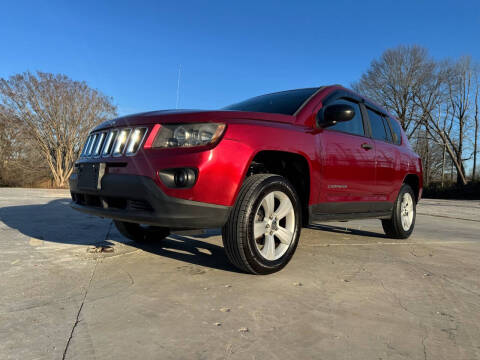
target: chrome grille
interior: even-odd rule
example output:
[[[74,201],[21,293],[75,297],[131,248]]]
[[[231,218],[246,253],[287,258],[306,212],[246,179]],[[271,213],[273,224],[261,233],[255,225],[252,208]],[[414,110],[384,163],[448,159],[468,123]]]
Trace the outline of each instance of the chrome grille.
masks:
[[[91,140],[88,147],[87,151],[85,155],[90,156],[92,152],[94,146],[97,138],[97,134],[93,134],[91,137]]]
[[[135,128],[132,132],[129,140],[128,145],[126,148],[126,154],[129,155],[134,154],[137,152],[146,133],[146,129],[144,128]]]
[[[113,156],[121,156],[123,153],[129,140],[130,132],[131,134],[131,129],[121,129],[119,133],[114,145],[113,150]]]
[[[110,154],[114,144],[116,136],[118,132],[117,130],[110,130],[108,134],[103,148],[102,153],[103,156],[107,156]]]
[[[102,149],[103,143],[105,139],[105,132],[102,132],[97,135],[97,141],[96,141],[92,155],[95,156],[99,156],[100,154],[100,150]]]
[[[93,133],[88,136],[81,154],[81,158],[96,157],[121,156],[123,155],[132,156],[136,154],[142,145],[148,131],[147,127],[139,127],[135,128],[118,128],[107,131],[102,131]]]

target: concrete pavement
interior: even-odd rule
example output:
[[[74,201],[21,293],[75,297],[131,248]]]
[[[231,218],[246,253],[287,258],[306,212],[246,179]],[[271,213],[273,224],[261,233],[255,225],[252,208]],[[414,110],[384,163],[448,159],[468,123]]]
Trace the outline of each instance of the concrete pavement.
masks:
[[[156,244],[139,246],[123,238],[109,221],[75,212],[69,208],[68,191],[25,189],[0,189],[0,359],[305,359],[480,359],[480,201],[423,200],[419,205],[416,229],[411,239],[400,241],[385,238],[379,220],[352,221],[347,223],[330,223],[310,229],[303,229],[298,249],[289,265],[282,272],[267,276],[253,276],[237,272],[226,260],[218,230],[199,235],[175,234]],[[111,252],[94,252],[102,248]]]

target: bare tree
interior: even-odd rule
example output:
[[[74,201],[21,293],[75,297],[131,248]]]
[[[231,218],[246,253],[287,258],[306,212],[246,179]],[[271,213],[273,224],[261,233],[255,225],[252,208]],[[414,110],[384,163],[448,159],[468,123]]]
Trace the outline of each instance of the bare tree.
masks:
[[[461,168],[458,174],[457,183],[461,182],[466,183],[465,170],[463,163],[464,147],[465,146],[464,139],[468,124],[468,113],[472,104],[472,100],[471,96],[472,92],[472,81],[474,76],[472,62],[470,57],[463,57],[451,65],[451,72],[453,76],[449,77],[448,86],[449,99],[452,109],[453,118],[456,123],[457,140],[456,143],[456,151],[457,161]]]
[[[442,149],[441,144],[437,143],[432,139],[430,125],[426,120],[430,113],[434,111],[440,101],[440,89],[443,83],[441,67],[428,54],[427,50],[421,47],[415,46],[401,46],[385,51],[378,60],[373,60],[370,66],[362,76],[359,82],[353,84],[353,88],[384,107],[399,119],[409,139],[418,153],[422,156],[424,167],[424,184],[427,186],[440,167],[442,159],[441,153]]]
[[[452,97],[452,84],[458,80],[458,75],[457,68],[448,62],[443,62],[429,68],[430,70],[423,73],[424,78],[414,90],[412,96],[413,100],[421,110],[422,116],[416,121],[419,121],[418,128],[423,129],[429,138],[426,147],[438,145],[443,147],[443,152],[447,152],[452,159],[452,163],[456,168],[458,183],[466,184],[466,178],[462,159],[460,160],[458,143],[455,139],[456,124],[455,119],[455,104],[451,101]],[[431,167],[435,167],[438,165],[430,161],[424,161],[424,173],[427,178],[431,171]],[[445,169],[445,159],[442,155],[442,180]],[[416,136],[422,133],[422,131],[417,131]],[[420,154],[424,156],[420,150]]]
[[[9,113],[5,108],[0,105],[0,186],[32,186],[42,184],[50,184],[50,170],[41,155],[37,150],[31,137],[19,123],[15,121],[13,114]]]
[[[456,61],[437,62],[429,57],[427,50],[418,46],[399,46],[399,47],[385,51],[378,60],[374,60],[358,82],[353,85],[354,89],[364,94],[398,117],[415,149],[422,157],[424,165],[424,182],[427,186],[432,177],[441,177],[443,182],[447,162],[456,168],[457,184],[466,184],[465,162],[473,157],[476,168],[478,128],[478,112],[473,116],[473,102],[478,109],[478,96],[475,103],[472,93],[475,93],[474,79],[478,72],[470,57],[463,57]],[[472,137],[474,141],[470,142],[469,132],[472,126],[472,118],[476,119],[477,124]],[[472,156],[467,154],[473,148]],[[450,158],[449,162],[446,158],[446,153]]]
[[[426,49],[415,45],[413,46],[401,46],[391,49],[385,51],[378,60],[373,60],[365,73],[361,76],[360,80],[352,85],[355,90],[363,94],[384,107],[398,118],[406,132],[409,139],[413,136],[418,128],[423,122],[424,113],[422,108],[416,103],[414,94],[419,93],[419,88],[422,84],[435,70],[436,65],[434,61],[430,58]]]
[[[475,104],[474,127],[474,137],[473,160],[472,181],[476,181],[476,171],[477,159],[478,147],[479,125],[479,97],[480,83],[478,79],[478,72],[475,81],[475,98],[474,102]]]
[[[112,99],[91,88],[84,82],[74,81],[64,75],[38,72],[34,74],[26,73],[14,75],[7,79],[0,79],[0,103],[4,109],[13,119],[14,126],[24,129],[25,133],[32,138],[35,145],[35,150],[40,153],[48,165],[56,185],[61,187],[65,185],[68,178],[72,174],[74,162],[78,156],[89,131],[96,125],[103,121],[116,115],[116,108],[112,103]]]
[[[436,118],[432,112],[426,112],[427,116],[426,122],[430,125],[426,128],[435,143],[443,145],[445,150],[447,151],[452,161],[452,166],[455,166],[457,177],[457,184],[465,185],[467,181],[463,164],[463,161],[459,161],[459,149],[452,137],[452,130],[453,121],[451,121],[452,117],[449,113],[450,112],[442,113],[439,108],[439,113]]]

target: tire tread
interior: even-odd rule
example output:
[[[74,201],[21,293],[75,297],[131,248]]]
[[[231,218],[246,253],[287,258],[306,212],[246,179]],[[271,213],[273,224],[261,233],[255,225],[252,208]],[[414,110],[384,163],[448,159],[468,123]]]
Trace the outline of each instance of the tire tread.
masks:
[[[268,174],[256,174],[247,178],[242,186],[238,195],[237,200],[229,216],[229,218],[222,230],[224,236],[222,237],[225,250],[230,261],[238,268],[246,272],[257,274],[258,272],[249,264],[243,248],[246,240],[246,234],[239,230],[243,228],[244,223],[246,219],[245,215],[248,210],[248,202],[244,200],[249,198],[260,184],[265,180],[274,175]],[[238,222],[234,221],[238,218]]]
[[[409,237],[412,233],[415,222],[415,217],[411,228],[407,233],[403,229],[401,223],[399,223],[399,217],[397,213],[399,204],[398,204],[402,196],[405,192],[409,192],[412,196],[413,201],[415,199],[413,191],[411,187],[407,184],[403,184],[400,190],[392,210],[392,215],[391,219],[385,219],[381,220],[384,231],[387,236],[394,239],[405,239]],[[414,216],[416,215],[415,202],[414,204]]]

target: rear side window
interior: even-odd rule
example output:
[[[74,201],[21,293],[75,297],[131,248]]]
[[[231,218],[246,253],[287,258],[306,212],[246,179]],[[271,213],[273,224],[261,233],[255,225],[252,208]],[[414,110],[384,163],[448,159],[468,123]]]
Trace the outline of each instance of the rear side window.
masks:
[[[401,145],[402,141],[402,138],[400,125],[398,121],[394,119],[390,118],[389,121],[391,125],[393,132],[393,140],[394,144],[399,145]]]
[[[361,111],[359,106],[357,103],[344,99],[340,99],[333,102],[335,104],[346,104],[351,106],[354,108],[355,114],[354,118],[352,120],[344,122],[339,122],[334,125],[327,128],[329,130],[334,130],[355,135],[359,135],[363,136],[365,135]]]
[[[391,143],[393,143],[392,135],[390,127],[388,123],[388,121],[383,115],[382,118],[383,122],[387,137],[387,141]]]
[[[368,114],[370,122],[372,133],[372,135],[374,139],[383,141],[387,142],[391,141],[391,133],[389,137],[386,127],[384,126],[387,125],[384,121],[383,117],[378,113],[369,109],[367,109]],[[389,128],[388,131],[390,132]]]

